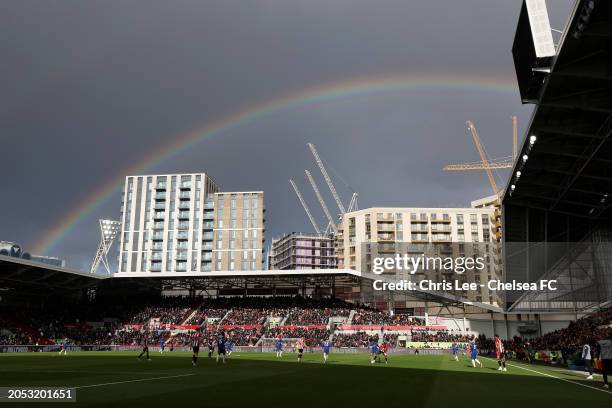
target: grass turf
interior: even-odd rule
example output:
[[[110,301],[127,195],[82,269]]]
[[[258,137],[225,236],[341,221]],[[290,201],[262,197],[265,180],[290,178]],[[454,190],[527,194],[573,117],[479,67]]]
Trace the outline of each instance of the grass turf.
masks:
[[[369,364],[369,357],[363,354],[331,354],[329,364],[322,365],[322,353],[306,353],[302,364],[297,364],[295,353],[285,353],[282,359],[277,359],[273,353],[234,353],[225,365],[217,365],[202,352],[196,368],[192,367],[190,353],[151,354],[152,361],[136,361],[136,354],[127,352],[83,352],[60,356],[55,353],[30,353],[0,354],[0,386],[64,386],[77,387],[77,406],[143,407],[185,405],[271,407],[283,405],[289,407],[362,406],[393,407],[397,406],[436,407],[488,407],[553,406],[557,408],[581,406],[595,407],[612,406],[612,393],[601,390],[601,378],[589,382],[582,376],[564,371],[512,362],[506,373],[498,372],[496,361],[483,358],[484,368],[473,369],[465,356],[455,363],[448,355],[438,356],[390,355],[390,363]],[[28,407],[39,405],[28,403]]]

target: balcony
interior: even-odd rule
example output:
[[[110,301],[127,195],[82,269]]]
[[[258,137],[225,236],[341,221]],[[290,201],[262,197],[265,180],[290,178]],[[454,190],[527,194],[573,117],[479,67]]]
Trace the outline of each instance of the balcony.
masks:
[[[162,233],[154,233],[152,236],[152,238],[154,241],[158,241],[163,240],[164,236],[164,234]]]
[[[177,224],[177,229],[182,230],[189,229],[189,223],[187,222],[180,222],[178,223]]]
[[[153,229],[156,230],[163,230],[164,228],[164,223],[162,222],[155,222],[153,225]],[[163,217],[162,218],[163,220]]]
[[[150,270],[152,272],[161,272],[161,264],[160,262],[158,266],[156,263],[153,263]]]
[[[451,228],[450,225],[440,225],[436,226],[432,225],[431,232],[434,233],[449,233],[451,232]]]
[[[178,207],[181,210],[189,210],[190,208],[190,201],[180,201]]]
[[[205,251],[211,251],[213,248],[212,244],[207,242],[202,244],[202,250]]]
[[[411,241],[413,243],[429,243],[429,239],[425,237],[420,237],[418,238],[412,238]]]
[[[204,205],[204,209],[214,209],[214,202],[212,201],[206,201]]]
[[[161,262],[162,258],[161,253],[154,253],[151,258],[153,262]]]
[[[213,233],[205,233],[202,235],[202,239],[208,241],[212,241],[214,236]]]
[[[154,209],[159,210],[165,210],[165,203],[161,202],[159,202],[155,204]]]
[[[154,197],[155,197],[156,200],[165,200],[166,198],[166,193],[164,192],[157,192]]]
[[[166,190],[167,185],[168,184],[164,182],[162,183],[157,183],[156,186],[156,190],[160,191],[161,190]]]
[[[191,195],[189,191],[181,191],[179,195],[179,199],[184,200],[189,200],[191,197]]]
[[[395,226],[394,224],[384,223],[379,221],[377,224],[377,230],[380,231],[387,231],[394,232],[395,230]]]
[[[154,217],[153,215],[154,220],[163,220],[165,217],[165,213],[162,211],[157,211],[155,212],[154,213]]]
[[[185,231],[179,231],[176,236],[178,240],[187,240],[188,238],[188,233]]]
[[[212,212],[205,212],[203,216],[203,219],[206,220],[214,220],[214,213]]]
[[[415,215],[411,215],[410,220],[413,223],[426,223],[428,222],[428,218],[426,215],[418,217]]]
[[[188,211],[179,211],[178,216],[179,219],[189,219],[190,217],[190,212]]]
[[[441,216],[435,215],[437,214],[432,214],[431,217],[431,222],[434,223],[450,223],[451,221],[450,217],[448,214],[444,214]]]
[[[432,242],[438,243],[441,242],[450,243],[451,241],[451,234],[443,234],[437,233],[439,234],[432,234],[431,238]]]
[[[212,269],[212,263],[210,262],[202,262],[201,265],[201,270],[204,272],[210,272]]]
[[[163,250],[163,245],[160,243],[154,243],[151,247],[152,250]]]
[[[203,222],[203,229],[213,229],[214,227],[214,222],[210,221],[205,221],[207,222]]]
[[[191,189],[191,182],[181,182],[180,185],[180,189],[183,190],[187,190]]]
[[[176,260],[179,261],[186,261],[187,259],[187,254],[185,253],[177,253]]]
[[[411,232],[416,233],[428,233],[429,231],[429,229],[427,225],[412,225],[410,229]]]

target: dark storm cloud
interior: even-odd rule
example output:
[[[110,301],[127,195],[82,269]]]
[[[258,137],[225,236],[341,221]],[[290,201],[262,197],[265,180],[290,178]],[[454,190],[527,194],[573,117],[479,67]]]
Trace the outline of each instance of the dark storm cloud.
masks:
[[[9,1],[0,2],[0,140],[0,172],[5,176],[0,203],[0,238],[30,244],[113,175],[178,136],[218,118],[268,99],[315,85],[371,75],[427,72],[450,73],[483,73],[514,79],[510,49],[521,2],[517,0],[413,1],[326,0],[314,1],[259,0],[255,1]],[[374,95],[370,97],[323,102],[270,115],[197,144],[192,150],[154,167],[156,172],[204,171],[212,175],[226,190],[265,189],[268,212],[268,240],[287,231],[310,229],[286,179],[296,177],[318,217],[323,217],[303,179],[303,168],[316,169],[305,145],[309,141],[316,143],[323,156],[360,194],[360,206],[460,206],[491,191],[483,174],[447,174],[440,170],[444,164],[478,159],[464,126],[465,119],[474,119],[492,157],[510,153],[510,114],[518,114],[524,126],[531,108],[521,106],[518,95],[438,90]],[[84,267],[97,246],[97,217],[118,217],[120,198],[117,194],[98,208],[53,249],[55,254],[67,257],[73,266]],[[549,1],[552,25],[561,29],[568,13],[568,0]],[[337,179],[338,186],[347,201],[351,192]]]

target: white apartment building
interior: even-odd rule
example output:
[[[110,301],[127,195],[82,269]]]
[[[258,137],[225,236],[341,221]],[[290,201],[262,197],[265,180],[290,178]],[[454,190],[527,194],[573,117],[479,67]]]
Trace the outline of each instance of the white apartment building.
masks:
[[[264,213],[263,192],[218,192],[219,188],[213,180],[204,173],[190,174],[179,174],[128,176],[125,182],[121,211],[122,230],[120,237],[119,272],[200,272],[238,270],[261,270],[263,253]]]

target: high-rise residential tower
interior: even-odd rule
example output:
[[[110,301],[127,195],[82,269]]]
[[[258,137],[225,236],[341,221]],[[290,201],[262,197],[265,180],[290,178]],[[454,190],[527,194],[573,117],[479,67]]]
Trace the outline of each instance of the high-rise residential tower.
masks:
[[[192,174],[178,174],[131,176],[126,177],[121,210],[122,229],[120,239],[119,272],[175,272],[179,273],[220,271],[261,270],[264,244],[264,209],[263,192],[220,192],[216,183],[204,173]]]

